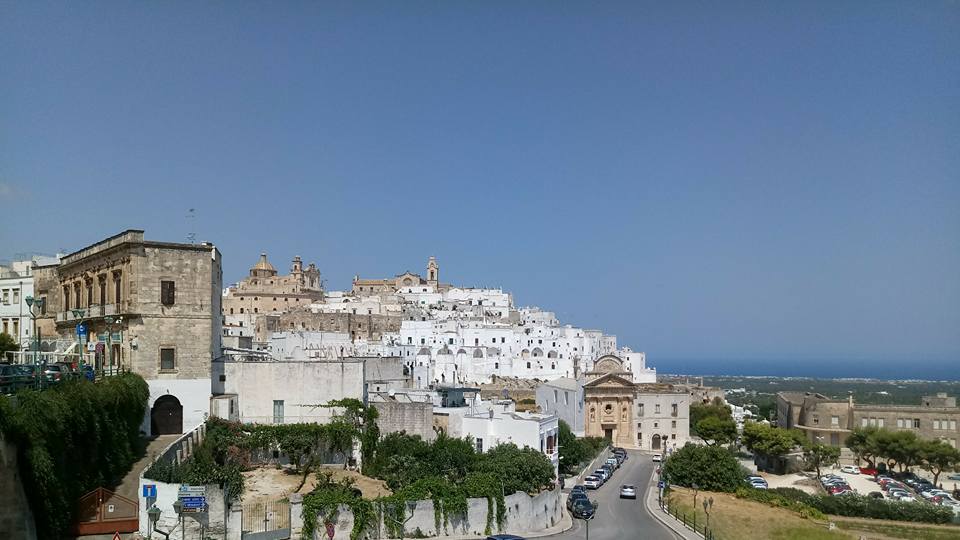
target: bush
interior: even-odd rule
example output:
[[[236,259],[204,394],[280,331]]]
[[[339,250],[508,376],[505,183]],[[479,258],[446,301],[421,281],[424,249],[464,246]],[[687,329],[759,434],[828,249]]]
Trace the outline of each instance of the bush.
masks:
[[[135,374],[124,374],[94,383],[84,380],[63,383],[43,391],[25,390],[18,394],[16,406],[0,395],[0,428],[4,437],[18,447],[18,463],[23,485],[36,523],[37,537],[41,539],[58,539],[64,536],[74,519],[78,498],[97,487],[116,483],[128,472],[140,449],[140,428],[146,410],[149,390],[144,380]]]
[[[843,516],[943,524],[952,522],[953,512],[948,508],[928,504],[891,501],[856,495],[831,496],[827,495],[812,495],[795,488],[778,488],[771,490],[760,490],[752,488],[739,488],[736,493],[736,497],[752,500],[773,506],[787,508],[799,512],[802,516],[817,519],[826,519],[825,513]]]
[[[687,487],[692,486],[695,482],[700,489],[709,491],[732,492],[743,484],[742,470],[740,464],[728,449],[716,446],[700,446],[692,444],[688,444],[671,454],[664,464],[664,472],[671,483]]]

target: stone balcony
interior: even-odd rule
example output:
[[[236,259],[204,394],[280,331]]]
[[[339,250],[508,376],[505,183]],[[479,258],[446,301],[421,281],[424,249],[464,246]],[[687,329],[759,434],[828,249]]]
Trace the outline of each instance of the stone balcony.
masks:
[[[105,317],[120,315],[126,315],[132,313],[127,303],[120,304],[92,305],[82,309],[84,313],[79,317],[74,315],[73,310],[58,312],[56,315],[56,324],[64,324]]]

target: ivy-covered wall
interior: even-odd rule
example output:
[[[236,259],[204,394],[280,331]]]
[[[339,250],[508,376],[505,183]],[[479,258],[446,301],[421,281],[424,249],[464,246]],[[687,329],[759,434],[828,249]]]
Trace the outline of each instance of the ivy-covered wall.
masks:
[[[18,393],[14,400],[0,395],[0,429],[5,439],[17,447],[19,469],[28,501],[35,518],[37,537],[42,540],[59,540],[68,532],[73,522],[78,498],[99,486],[112,486],[126,474],[136,459],[141,442],[139,428],[145,414],[149,392],[146,382],[136,374],[124,374],[94,383],[83,380],[63,384],[41,391],[28,390]]]

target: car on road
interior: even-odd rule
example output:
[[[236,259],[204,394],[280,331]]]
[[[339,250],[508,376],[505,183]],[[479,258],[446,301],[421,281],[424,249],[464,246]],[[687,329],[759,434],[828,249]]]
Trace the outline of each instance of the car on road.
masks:
[[[841,468],[841,472],[849,474],[853,474],[857,475],[860,474],[860,470],[856,467],[851,465],[848,465]]]
[[[571,512],[574,518],[581,519],[592,519],[595,513],[595,508],[590,501],[581,499],[574,503]]]
[[[496,534],[498,535],[488,536],[485,540],[526,540],[525,538],[520,536],[509,534]]]
[[[597,469],[592,475],[596,477],[601,481],[601,484],[605,483],[610,477],[609,472],[603,469]]]
[[[636,499],[637,493],[636,495],[636,490],[635,486],[631,485],[622,485],[620,489],[620,498],[622,499],[627,498],[632,499]]]
[[[594,476],[590,475],[584,479],[584,484],[587,489],[597,489],[603,484],[599,477]]]
[[[960,474],[952,474],[947,477],[948,480],[951,480],[960,481]]]
[[[581,493],[572,494],[567,498],[566,505],[568,510],[572,510],[575,503],[579,500],[589,500],[585,492]]]
[[[607,458],[607,459],[605,463],[609,465],[615,469],[619,467],[620,466],[620,462],[616,457]]]
[[[662,462],[662,454],[657,453],[659,454],[653,454],[652,461],[655,462]]]

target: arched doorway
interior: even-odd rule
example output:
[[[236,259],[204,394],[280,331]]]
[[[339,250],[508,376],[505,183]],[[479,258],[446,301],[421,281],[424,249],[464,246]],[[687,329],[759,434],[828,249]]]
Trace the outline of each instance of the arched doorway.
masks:
[[[183,412],[183,407],[176,397],[168,394],[161,397],[156,400],[151,411],[151,431],[152,435],[172,434],[179,434],[183,432],[183,424],[182,420]]]
[[[661,437],[659,434],[655,434],[652,439],[652,444],[651,446],[653,450],[659,450],[661,447]]]

